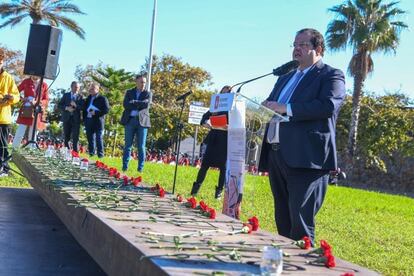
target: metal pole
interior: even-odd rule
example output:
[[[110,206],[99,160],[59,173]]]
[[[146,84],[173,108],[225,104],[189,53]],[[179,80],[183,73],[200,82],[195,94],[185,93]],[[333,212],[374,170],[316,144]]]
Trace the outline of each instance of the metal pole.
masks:
[[[198,129],[198,125],[196,125],[195,130],[193,145],[192,158],[192,165],[194,165],[195,157],[195,148],[197,143]]]
[[[150,41],[149,60],[149,62],[147,72],[147,91],[150,91],[151,87],[151,83],[152,65],[153,45],[154,40],[154,36],[156,21],[156,14],[157,4],[157,0],[154,0],[153,14],[152,21],[151,39]]]

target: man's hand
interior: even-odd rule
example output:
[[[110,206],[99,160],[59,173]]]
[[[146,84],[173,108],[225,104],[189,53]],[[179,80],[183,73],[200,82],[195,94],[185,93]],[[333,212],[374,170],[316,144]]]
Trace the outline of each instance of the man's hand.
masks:
[[[275,101],[265,101],[261,104],[263,105],[279,114],[286,114],[287,110],[287,106],[285,104],[281,104]]]
[[[71,106],[67,106],[65,109],[66,111],[73,112],[75,109]]]
[[[73,108],[76,108],[77,106],[75,102],[75,101],[72,100],[70,104]]]

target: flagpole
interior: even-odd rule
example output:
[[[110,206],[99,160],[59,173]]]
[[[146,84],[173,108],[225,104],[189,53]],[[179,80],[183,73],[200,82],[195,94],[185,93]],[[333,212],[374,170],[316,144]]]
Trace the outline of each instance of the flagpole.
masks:
[[[149,60],[147,72],[147,90],[150,91],[151,89],[151,84],[152,66],[153,47],[154,40],[154,36],[156,21],[156,14],[157,4],[157,0],[154,0],[153,14],[152,21],[151,39],[150,41]]]

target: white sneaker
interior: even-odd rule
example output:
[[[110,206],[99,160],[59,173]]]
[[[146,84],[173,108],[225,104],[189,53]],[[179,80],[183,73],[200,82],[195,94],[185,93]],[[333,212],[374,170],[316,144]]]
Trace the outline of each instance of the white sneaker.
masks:
[[[1,172],[0,175],[0,177],[7,177],[10,175],[6,172]]]

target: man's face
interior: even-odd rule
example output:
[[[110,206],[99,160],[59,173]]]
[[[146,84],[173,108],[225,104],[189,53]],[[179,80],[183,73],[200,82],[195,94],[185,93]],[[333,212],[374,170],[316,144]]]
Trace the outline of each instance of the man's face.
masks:
[[[97,93],[98,95],[99,90],[99,86],[95,84],[91,84],[89,88],[89,93],[90,95],[95,96]]]
[[[78,93],[79,89],[80,91],[80,87],[79,83],[72,83],[71,86],[71,92],[75,94]]]
[[[313,64],[316,57],[316,52],[311,42],[310,43],[311,35],[306,32],[297,35],[293,44],[293,48],[292,57],[300,63],[300,67],[305,68],[312,65]]]
[[[136,85],[139,90],[143,91],[146,84],[146,78],[144,77],[138,77],[140,78],[136,79]]]

